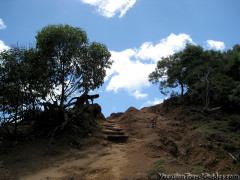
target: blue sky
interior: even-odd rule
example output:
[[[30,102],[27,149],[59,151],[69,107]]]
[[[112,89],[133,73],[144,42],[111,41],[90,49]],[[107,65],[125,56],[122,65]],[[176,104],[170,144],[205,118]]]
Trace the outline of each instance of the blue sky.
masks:
[[[239,35],[240,25],[239,21],[240,15],[239,9],[240,5],[240,0],[40,0],[0,0],[0,50],[7,48],[14,44],[25,45],[34,44],[37,31],[41,30],[45,26],[51,24],[68,24],[75,27],[80,27],[87,32],[89,40],[100,42],[106,44],[112,55],[114,62],[112,68],[107,71],[107,76],[105,82],[101,88],[91,93],[100,93],[100,98],[95,101],[102,106],[102,110],[105,116],[109,116],[113,112],[123,112],[131,106],[138,108],[149,106],[162,102],[165,97],[161,95],[157,85],[153,85],[148,82],[148,74],[154,70],[158,60],[183,49],[186,43],[189,42],[202,46],[207,49],[227,50],[240,43],[240,37]]]

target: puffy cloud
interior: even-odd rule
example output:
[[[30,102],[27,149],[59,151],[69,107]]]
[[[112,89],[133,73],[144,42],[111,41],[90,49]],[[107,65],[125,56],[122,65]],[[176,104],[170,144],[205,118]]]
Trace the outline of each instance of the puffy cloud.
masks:
[[[1,18],[0,19],[0,29],[6,29],[6,26]]]
[[[128,49],[121,52],[117,52],[111,51],[112,57],[114,61],[114,62],[110,70],[107,71],[107,76],[105,80],[108,80],[110,77],[110,82],[108,83],[107,88],[108,91],[113,91],[117,92],[119,88],[120,89],[122,88],[127,90],[131,92],[138,90],[145,86],[150,86],[150,84],[148,81],[148,76],[154,69],[156,65],[154,64],[145,64],[137,60],[134,60],[135,51],[131,49]]]
[[[8,49],[9,49],[9,47],[5,45],[5,44],[1,39],[0,42],[0,51],[2,51]],[[6,26],[1,18],[0,19],[0,29],[6,29]]]
[[[151,42],[145,43],[138,49],[137,48],[131,49],[127,49],[121,52],[111,51],[111,57],[114,62],[111,68],[107,70],[107,75],[104,82],[109,81],[106,90],[109,91],[113,91],[117,92],[119,89],[123,89],[127,90],[130,94],[138,99],[143,98],[147,96],[147,94],[141,94],[140,91],[143,87],[147,87],[150,86],[150,82],[148,80],[148,75],[153,72],[156,66],[157,61],[163,56],[165,57],[174,53],[184,48],[187,41],[193,42],[189,35],[183,34],[176,35],[172,34],[169,36],[161,40],[160,43],[155,46],[153,46]],[[149,63],[148,61],[143,61],[146,59],[152,60],[153,63]]]
[[[207,40],[207,46],[211,49],[221,50],[225,49],[225,45],[224,42],[211,40]]]
[[[4,43],[4,42],[0,40],[0,52],[4,50],[6,50],[10,48],[4,44],[6,43]]]
[[[133,93],[130,94],[135,97],[137,99],[144,98],[148,96],[148,94],[144,94],[139,92],[141,91],[137,90]]]
[[[163,102],[165,100],[163,99],[156,98],[152,101],[148,101],[141,106],[141,108],[145,107],[159,104]]]
[[[152,42],[146,42],[141,46],[136,55],[136,57],[141,59],[144,60],[153,60],[156,62],[162,58],[162,57],[166,57],[184,48],[187,42],[193,43],[191,42],[193,42],[189,35],[185,34],[181,34],[177,35],[173,34],[171,34],[166,38],[162,39],[159,43],[154,46]]]
[[[109,18],[115,16],[119,11],[120,15],[119,16],[120,18],[123,17],[130,8],[133,7],[136,2],[136,0],[81,0],[83,3],[93,5],[91,6],[95,6],[98,8],[98,12],[102,15]]]

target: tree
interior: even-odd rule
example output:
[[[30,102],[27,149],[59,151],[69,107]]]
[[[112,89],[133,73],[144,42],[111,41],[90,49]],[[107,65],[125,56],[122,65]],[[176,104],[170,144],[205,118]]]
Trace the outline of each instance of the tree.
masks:
[[[239,45],[235,45],[233,48],[224,53],[225,57],[228,61],[227,66],[227,75],[232,78],[233,83],[234,85],[231,89],[230,93],[228,93],[228,96],[230,101],[233,105],[232,109],[236,109],[237,112],[240,105],[240,47]]]
[[[228,75],[232,77],[235,81],[240,81],[240,47],[239,45],[235,45],[232,50],[228,50],[225,54],[225,55],[228,59]]]
[[[188,88],[192,85],[191,84],[195,82],[194,72],[195,68],[204,63],[203,54],[204,51],[202,47],[190,44],[186,44],[186,46],[184,50],[178,53],[178,58],[183,69],[182,75],[184,80],[184,82]]]
[[[15,122],[15,126],[14,133],[16,133],[17,127],[16,122],[19,115],[19,112],[23,103],[23,97],[24,95],[21,90],[22,90],[22,78],[21,69],[22,51],[19,49],[14,49],[8,51],[6,50],[2,52],[1,51],[0,57],[1,61],[0,78],[0,88],[1,88],[0,92],[0,96],[1,108],[0,106],[1,114],[1,123],[5,124],[10,121],[14,121]]]
[[[199,46],[197,46],[190,44],[186,44],[186,46],[184,50],[180,52],[174,54],[168,57],[164,58],[161,59],[158,63],[156,68],[154,72],[152,72],[149,76],[149,81],[153,83],[160,83],[160,92],[165,95],[170,92],[165,89],[169,88],[175,88],[179,86],[180,86],[181,90],[181,96],[183,97],[185,89],[188,89],[190,85],[194,82],[194,78],[192,77],[193,73],[193,68],[202,63],[201,57],[203,52],[203,48]]]
[[[166,88],[175,88],[180,85],[181,89],[181,96],[183,96],[184,92],[184,86],[185,88],[183,73],[183,67],[181,63],[181,61],[179,61],[178,56],[180,54],[176,54],[165,58],[162,58],[159,62],[158,60],[157,66],[154,72],[152,72],[149,76],[149,81],[155,84],[156,84],[160,83],[159,87],[162,94],[166,95],[170,92],[166,90],[168,89]]]
[[[158,62],[157,66],[154,72],[149,75],[149,81],[160,84],[160,89],[161,93],[166,94],[168,88],[175,88],[180,85],[181,89],[181,95],[183,96],[185,88],[187,91],[187,95],[191,101],[197,103],[201,102],[205,108],[218,105],[223,106],[228,106],[232,103],[236,104],[239,99],[240,62],[240,49],[239,45],[235,45],[232,50],[228,50],[227,52],[223,52],[211,50],[205,50],[200,46],[193,45],[187,44],[184,50],[162,59]]]
[[[61,91],[60,95],[56,95],[53,88],[51,93],[57,101],[60,101],[60,106],[63,110],[64,104],[68,97],[72,95],[72,93],[78,90],[81,92],[93,90],[103,84],[103,80],[106,74],[106,68],[109,68],[112,62],[110,60],[110,53],[105,45],[98,43],[94,42],[91,44],[89,44],[86,32],[79,28],[75,28],[68,25],[49,25],[45,27],[37,34],[36,39],[37,41],[36,46],[38,50],[51,66],[52,74],[55,80],[55,87],[60,87]]]
[[[97,42],[89,43],[86,34],[82,29],[72,27],[68,25],[49,25],[42,29],[36,36],[37,41],[36,48],[25,48],[13,47],[0,53],[0,123],[8,132],[8,125],[15,126],[14,132],[16,134],[18,122],[24,120],[32,118],[31,113],[35,113],[41,110],[42,106],[46,107],[48,111],[40,113],[41,117],[47,117],[40,122],[52,124],[53,132],[53,136],[59,128],[63,129],[68,123],[68,112],[66,102],[68,98],[77,90],[86,94],[91,90],[94,90],[102,85],[106,74],[106,68],[110,68],[112,62],[110,59],[110,53],[105,45]],[[56,92],[56,88],[61,88],[60,94]],[[86,108],[82,108],[80,112],[84,113]],[[49,111],[54,110],[53,117]],[[55,101],[53,105],[51,101]],[[39,121],[35,123],[37,125]],[[58,118],[54,116],[55,114]]]
[[[33,48],[28,49],[15,46],[8,50],[6,50],[0,53],[0,58],[1,62],[0,69],[0,104],[1,118],[4,125],[11,124],[11,122],[14,122],[15,128],[14,133],[16,133],[17,127],[16,121],[26,119],[26,116],[29,116],[31,112],[33,115],[36,111],[38,106],[40,106],[40,100],[43,100],[47,95],[52,85],[49,75],[46,70],[47,66],[44,61],[42,61],[40,54]]]
[[[225,90],[225,86],[229,86],[224,82],[224,80],[229,81],[225,74],[224,73],[226,72],[225,63],[223,55],[220,51],[207,50],[199,54],[198,61],[200,62],[193,62],[193,65],[189,65],[191,66],[191,71],[188,72],[187,79],[186,81],[188,85],[189,89],[189,92],[197,101],[198,97],[202,100],[203,104],[207,109],[211,102],[212,101],[216,101]]]
[[[232,102],[235,106],[236,109],[240,107],[240,82],[236,83],[234,90],[233,88],[232,90],[230,94],[229,93],[229,98],[230,102]]]

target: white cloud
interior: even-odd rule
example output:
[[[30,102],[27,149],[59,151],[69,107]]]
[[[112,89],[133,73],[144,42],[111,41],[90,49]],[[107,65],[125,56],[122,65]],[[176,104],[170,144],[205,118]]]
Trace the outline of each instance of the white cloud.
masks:
[[[141,59],[144,60],[153,60],[156,62],[162,58],[162,57],[166,57],[184,48],[187,42],[193,43],[191,42],[193,42],[189,35],[185,34],[181,34],[177,35],[173,34],[171,34],[166,38],[162,39],[159,43],[154,46],[152,42],[146,42],[141,46],[136,55],[136,57]]]
[[[221,50],[225,49],[225,46],[224,42],[211,40],[207,40],[207,46],[212,49]]]
[[[4,50],[11,49],[7,46],[6,46],[4,42],[0,40],[0,52]]]
[[[151,45],[151,42],[145,43],[138,49],[137,48],[131,49],[127,49],[121,52],[111,51],[111,57],[114,62],[111,68],[107,70],[107,75],[104,82],[109,81],[106,90],[109,91],[113,91],[117,92],[119,89],[123,89],[127,90],[130,94],[137,98],[142,98],[148,96],[145,94],[141,94],[140,91],[143,87],[147,87],[151,85],[148,79],[148,75],[153,72],[156,66],[157,61],[163,56],[165,57],[174,53],[184,48],[187,41],[193,42],[189,35],[183,34],[176,35],[172,34],[169,36],[161,40],[160,43],[155,46]],[[146,63],[145,59],[152,60],[153,63]]]
[[[160,104],[165,100],[163,99],[156,98],[152,101],[148,101],[141,106],[141,108],[149,106],[158,105],[156,104]]]
[[[135,97],[137,99],[144,98],[148,96],[148,94],[144,94],[139,92],[141,91],[137,90],[133,93],[130,94]]]
[[[6,26],[1,18],[0,19],[0,29],[6,29]]]
[[[110,77],[110,82],[108,83],[107,88],[108,91],[112,91],[112,90],[116,92],[120,89],[122,88],[127,90],[130,92],[132,92],[140,89],[144,86],[150,86],[150,84],[148,81],[148,75],[154,70],[156,65],[154,64],[145,64],[137,60],[133,60],[133,56],[135,55],[135,51],[131,49],[128,49],[121,52],[117,52],[111,51],[112,56],[111,56],[114,61],[114,62],[110,70],[107,71],[107,76],[105,80],[105,81],[109,79]]]
[[[120,15],[119,16],[120,18],[123,17],[130,8],[133,7],[136,2],[136,0],[81,0],[83,3],[93,5],[91,6],[95,6],[98,8],[98,12],[102,15],[109,18],[115,16],[119,11]]]

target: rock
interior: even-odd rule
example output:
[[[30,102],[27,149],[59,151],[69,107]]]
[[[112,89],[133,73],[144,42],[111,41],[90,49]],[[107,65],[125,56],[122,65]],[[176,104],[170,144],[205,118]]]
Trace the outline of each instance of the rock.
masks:
[[[101,113],[97,115],[97,119],[102,120],[106,120],[105,116]]]
[[[120,112],[118,113],[113,113],[109,116],[112,118],[114,118],[114,119],[119,117],[125,113]]]
[[[176,144],[176,143],[173,142],[173,141],[166,138],[165,137],[162,141],[164,145],[169,152],[171,154],[176,157],[178,156],[178,148]]]
[[[128,108],[126,112],[125,113],[125,114],[131,112],[135,112],[140,111],[134,107],[129,107],[131,108]]]
[[[99,104],[95,103],[96,104],[92,104],[91,107],[91,112],[94,117],[97,117],[97,114],[98,116],[101,112],[101,106]]]

